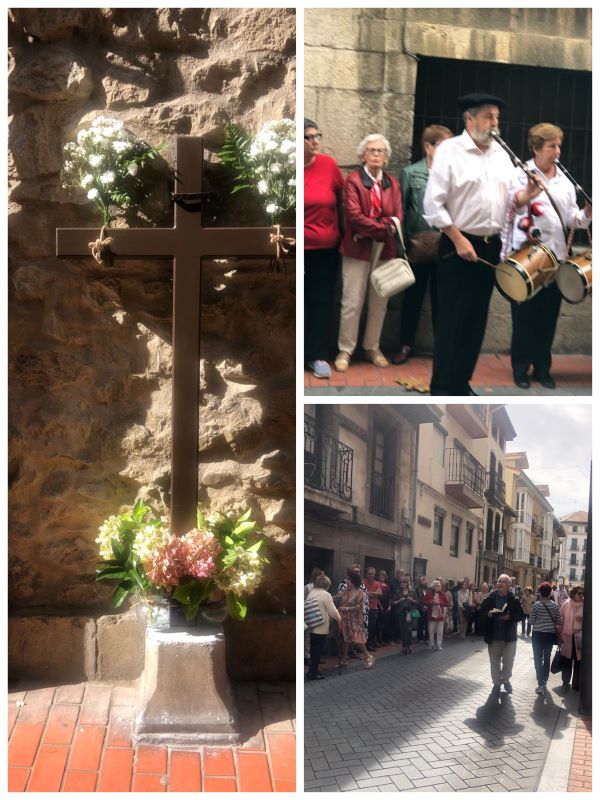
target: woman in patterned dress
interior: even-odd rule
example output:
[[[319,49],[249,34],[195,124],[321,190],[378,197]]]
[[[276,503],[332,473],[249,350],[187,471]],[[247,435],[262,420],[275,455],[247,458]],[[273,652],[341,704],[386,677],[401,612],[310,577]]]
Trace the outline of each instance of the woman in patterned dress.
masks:
[[[352,642],[358,651],[364,654],[367,668],[371,668],[376,660],[366,650],[367,633],[364,623],[364,594],[360,587],[362,582],[360,574],[352,571],[348,576],[347,587],[341,597],[339,608],[341,618],[342,648],[341,666],[347,666],[348,647]]]

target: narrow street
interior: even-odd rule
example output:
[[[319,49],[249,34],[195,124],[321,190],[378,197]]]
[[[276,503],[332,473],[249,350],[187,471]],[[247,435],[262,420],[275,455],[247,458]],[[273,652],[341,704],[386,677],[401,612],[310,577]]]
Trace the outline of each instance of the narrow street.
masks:
[[[568,776],[579,694],[569,689],[564,702],[560,675],[550,675],[545,699],[535,694],[536,681],[530,642],[519,639],[512,680],[513,694],[508,696],[503,688],[500,701],[490,699],[491,679],[486,645],[481,636],[458,640],[454,635],[443,642],[443,650],[430,652],[415,643],[413,656],[377,656],[372,671],[355,662],[339,677],[337,670],[326,671],[327,679],[305,683],[305,791],[535,791],[552,778],[548,773],[549,767],[557,775]],[[561,752],[566,756],[565,766],[555,763]],[[553,741],[552,755],[547,758]]]

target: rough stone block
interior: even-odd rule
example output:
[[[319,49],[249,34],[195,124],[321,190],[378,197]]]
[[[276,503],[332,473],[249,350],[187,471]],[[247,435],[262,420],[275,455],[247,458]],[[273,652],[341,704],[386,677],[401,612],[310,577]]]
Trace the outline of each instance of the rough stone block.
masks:
[[[205,628],[146,630],[145,647],[145,665],[140,686],[134,735],[136,742],[185,747],[197,742],[234,742],[238,740],[234,715],[234,702],[225,667],[225,637],[220,625]]]
[[[144,667],[144,629],[134,610],[125,614],[102,616],[97,621],[97,655],[95,679],[103,681],[118,680],[133,680],[140,676]]]
[[[8,630],[8,673],[10,678],[33,678],[78,682],[95,679],[95,625],[92,618],[78,616],[14,616],[9,619]]]
[[[324,142],[329,143],[330,149],[324,148],[342,167],[353,168],[357,165],[356,147],[367,134],[383,126],[384,122],[381,112],[380,94],[361,94],[357,91],[322,89],[318,92],[317,120],[324,134]],[[340,115],[340,109],[344,109],[344,113]]]
[[[383,71],[385,56],[383,52],[365,52],[336,49],[320,49],[305,47],[305,78],[307,86],[313,86],[317,81],[319,86],[344,90],[359,90],[365,92],[380,92],[383,81]]]

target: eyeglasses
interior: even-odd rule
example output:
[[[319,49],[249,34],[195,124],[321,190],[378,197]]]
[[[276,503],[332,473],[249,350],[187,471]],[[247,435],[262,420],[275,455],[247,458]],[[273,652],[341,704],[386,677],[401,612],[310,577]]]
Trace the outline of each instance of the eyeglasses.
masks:
[[[385,155],[386,152],[385,149],[375,148],[366,148],[365,152],[371,155]]]
[[[304,139],[308,141],[313,143],[321,141],[323,136],[322,133],[316,133],[318,134],[304,135]]]

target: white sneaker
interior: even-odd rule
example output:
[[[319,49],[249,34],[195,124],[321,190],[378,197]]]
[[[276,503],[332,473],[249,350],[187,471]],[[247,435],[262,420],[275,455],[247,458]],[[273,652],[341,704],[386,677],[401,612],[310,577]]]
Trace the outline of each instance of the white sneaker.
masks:
[[[341,351],[338,355],[335,360],[334,365],[335,369],[339,372],[345,372],[348,368],[350,364],[350,356],[348,353]]]
[[[439,646],[438,644],[437,650],[440,651],[442,650],[442,646]]]

